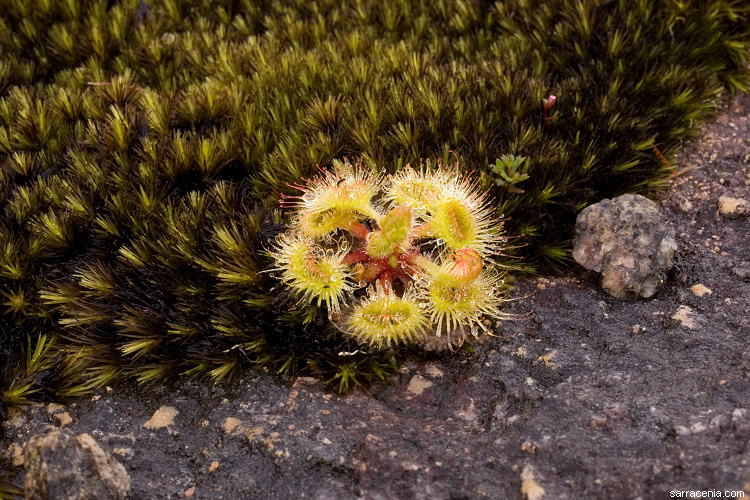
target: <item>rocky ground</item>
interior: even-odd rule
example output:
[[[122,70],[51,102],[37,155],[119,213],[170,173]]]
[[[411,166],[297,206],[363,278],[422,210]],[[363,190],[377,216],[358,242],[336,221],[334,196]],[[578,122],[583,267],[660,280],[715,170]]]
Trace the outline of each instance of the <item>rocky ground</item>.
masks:
[[[508,312],[535,312],[531,320],[502,322],[495,336],[475,345],[478,354],[414,359],[393,383],[342,397],[326,392],[314,378],[286,382],[265,373],[251,373],[230,389],[182,382],[145,393],[126,388],[105,391],[69,406],[36,406],[15,414],[5,425],[1,472],[10,472],[13,482],[24,484],[22,446],[47,423],[90,434],[124,466],[132,479],[132,499],[380,499],[583,498],[668,498],[671,490],[741,490],[750,496],[750,217],[718,217],[719,196],[750,199],[750,95],[733,100],[674,166],[679,175],[659,204],[678,234],[676,264],[663,287],[652,300],[621,301],[600,291],[597,275],[578,268],[568,274],[518,282],[515,295],[528,297],[513,303]]]

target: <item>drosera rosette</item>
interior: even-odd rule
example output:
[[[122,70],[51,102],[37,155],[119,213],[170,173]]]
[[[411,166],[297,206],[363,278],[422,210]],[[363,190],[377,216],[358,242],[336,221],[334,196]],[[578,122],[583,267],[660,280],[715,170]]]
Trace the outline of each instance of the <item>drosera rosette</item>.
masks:
[[[362,228],[356,227],[360,220],[369,218],[376,219],[381,215],[372,205],[372,200],[381,188],[382,180],[380,175],[362,168],[356,168],[347,161],[341,162],[335,161],[333,171],[322,170],[322,174],[307,180],[307,185],[296,184],[291,186],[303,192],[300,196],[282,196],[281,203],[282,207],[296,209],[297,213],[292,225],[303,234],[311,238],[323,238],[343,228],[363,236]]]
[[[278,237],[275,248],[270,251],[282,281],[298,295],[300,303],[325,305],[332,325],[364,347],[386,349],[409,344],[431,350],[458,347],[467,336],[487,332],[488,318],[503,319],[510,316],[502,312],[504,275],[492,258],[500,255],[507,240],[502,231],[503,221],[495,216],[486,193],[482,192],[477,182],[460,173],[457,164],[447,169],[439,162],[434,170],[428,161],[418,171],[408,166],[392,176],[384,176],[361,162],[355,166],[345,160],[334,162],[333,169],[295,186],[302,194],[282,197],[282,206],[294,209],[290,230]]]
[[[343,246],[336,251],[330,248],[324,248],[313,239],[295,231],[291,231],[281,234],[277,239],[277,248],[273,254],[277,267],[272,271],[281,271],[281,280],[299,294],[301,302],[317,302],[318,307],[324,302],[329,310],[338,310],[347,293],[351,292],[354,288],[348,267],[343,262],[347,248]]]
[[[413,288],[409,288],[400,296],[387,288],[387,284],[377,280],[374,287],[367,287],[367,295],[340,316],[337,326],[346,333],[355,336],[361,344],[379,348],[386,348],[396,345],[421,340],[428,324],[428,319],[423,310],[424,306],[417,299]]]
[[[488,193],[480,189],[478,181],[473,181],[467,176],[460,175],[457,171],[457,165],[452,169],[445,169],[440,164],[436,170],[431,170],[428,162],[417,171],[411,168],[407,168],[394,175],[391,181],[386,188],[384,197],[388,202],[387,207],[392,208],[399,205],[413,207],[424,223],[415,229],[418,236],[435,238],[436,242],[454,251],[464,248],[475,249],[483,259],[500,254],[507,239],[503,236],[502,221],[495,218],[494,208],[489,202]]]
[[[504,274],[495,266],[484,267],[481,258],[476,250],[465,247],[454,253],[440,265],[424,263],[424,268],[417,273],[417,296],[421,303],[426,304],[425,311],[433,328],[422,347],[431,350],[437,350],[459,344],[469,335],[477,336],[480,331],[490,333],[485,323],[487,316],[501,319],[513,317],[501,311],[502,305],[506,300],[501,293],[504,285]]]

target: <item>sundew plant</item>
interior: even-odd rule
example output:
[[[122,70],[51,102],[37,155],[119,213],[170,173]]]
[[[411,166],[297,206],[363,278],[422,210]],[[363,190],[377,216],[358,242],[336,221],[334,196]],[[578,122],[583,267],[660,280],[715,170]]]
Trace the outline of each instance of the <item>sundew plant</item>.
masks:
[[[361,163],[355,167],[347,161],[335,161],[333,171],[325,171],[305,184],[295,185],[303,194],[283,198],[281,203],[295,210],[292,227],[278,238],[276,247],[271,253],[282,281],[297,293],[301,301],[325,304],[331,321],[343,334],[352,337],[365,346],[380,348],[415,343],[429,350],[450,347],[462,342],[469,333],[487,332],[488,317],[501,318],[503,275],[491,262],[492,257],[500,254],[507,239],[502,234],[502,220],[496,219],[487,194],[455,168],[431,170],[427,164],[418,171],[408,166],[394,175],[382,176]]]

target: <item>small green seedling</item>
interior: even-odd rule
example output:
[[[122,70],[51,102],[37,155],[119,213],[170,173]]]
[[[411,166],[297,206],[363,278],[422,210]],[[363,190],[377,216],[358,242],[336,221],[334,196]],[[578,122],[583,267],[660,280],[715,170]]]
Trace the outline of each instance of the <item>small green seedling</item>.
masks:
[[[282,198],[282,205],[295,211],[290,230],[278,237],[276,246],[271,252],[282,281],[299,295],[301,306],[313,302],[328,309],[330,321],[342,332],[357,339],[361,344],[380,349],[405,344],[417,344],[427,349],[438,349],[460,345],[468,334],[487,332],[486,317],[503,318],[501,310],[504,275],[491,262],[491,258],[500,253],[506,240],[502,232],[502,221],[494,218],[485,193],[455,169],[430,169],[428,165],[417,171],[408,166],[395,175],[385,176],[346,161],[334,163],[334,171],[326,171],[302,185],[295,185],[302,195]]]
[[[515,185],[529,178],[529,175],[520,171],[523,164],[527,158],[511,155],[505,155],[497,159],[495,164],[490,166],[494,174],[501,177],[495,181],[498,186],[503,187],[509,192],[518,193],[525,193],[522,189],[515,187]]]

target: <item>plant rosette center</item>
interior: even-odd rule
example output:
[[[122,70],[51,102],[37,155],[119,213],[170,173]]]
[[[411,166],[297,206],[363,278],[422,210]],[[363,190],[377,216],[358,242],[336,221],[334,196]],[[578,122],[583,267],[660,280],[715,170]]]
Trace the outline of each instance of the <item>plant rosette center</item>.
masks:
[[[455,168],[446,170],[439,164],[433,171],[428,164],[417,171],[408,166],[397,174],[385,177],[363,166],[336,161],[333,171],[323,171],[304,185],[295,185],[302,195],[282,197],[282,205],[295,211],[290,230],[280,236],[271,254],[283,282],[298,294],[300,305],[314,303],[327,306],[330,321],[343,333],[366,345],[379,349],[410,343],[448,347],[481,330],[486,331],[486,317],[501,319],[508,316],[501,312],[503,274],[485,263],[501,252],[507,239],[502,234],[502,220],[494,218],[485,193]]]

